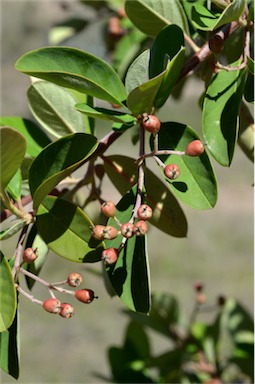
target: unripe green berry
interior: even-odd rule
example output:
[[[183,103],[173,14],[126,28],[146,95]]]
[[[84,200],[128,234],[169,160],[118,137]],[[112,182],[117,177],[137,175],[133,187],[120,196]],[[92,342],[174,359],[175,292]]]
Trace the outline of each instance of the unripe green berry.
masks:
[[[74,308],[71,304],[67,303],[62,303],[61,305],[59,314],[61,317],[69,319],[74,313]]]
[[[96,296],[95,297],[94,291],[90,289],[80,289],[75,292],[75,298],[80,301],[87,304],[91,303],[95,298],[99,298]]]
[[[118,255],[119,253],[117,248],[108,248],[103,251],[101,257],[105,264],[106,265],[111,265],[115,263],[116,263],[117,259],[118,259]]]
[[[146,204],[142,204],[138,209],[137,211],[137,215],[139,219],[143,220],[147,220],[151,218],[153,213],[152,210],[152,208]]]
[[[144,220],[140,220],[138,221],[134,224],[133,233],[137,236],[143,236],[147,233],[148,229],[148,225]]]
[[[37,247],[36,249],[28,248],[26,248],[23,253],[23,261],[29,263],[30,263],[36,260],[39,254],[38,253]]]
[[[116,208],[115,204],[111,201],[108,201],[104,202],[101,206],[101,212],[107,217],[114,217],[116,213]]]
[[[134,234],[133,229],[134,229],[134,225],[131,223],[125,223],[121,226],[120,230],[121,230],[122,237],[123,236],[127,238],[131,238]]]
[[[204,147],[203,143],[199,140],[195,140],[191,142],[187,145],[185,152],[186,155],[195,157],[196,156],[200,156],[204,151]]]
[[[75,287],[79,286],[82,282],[83,281],[82,277],[79,273],[73,272],[71,273],[70,273],[68,277],[67,282],[71,287]]]
[[[61,307],[61,303],[58,299],[54,298],[49,298],[44,301],[42,305],[45,311],[50,312],[48,313],[58,314],[60,311]]]
[[[180,169],[178,165],[176,164],[169,164],[165,166],[164,170],[164,174],[168,179],[173,180],[177,178],[180,174]]]
[[[161,124],[160,120],[154,115],[146,115],[143,117],[142,124],[143,128],[147,131],[153,134],[157,134],[159,132]]]

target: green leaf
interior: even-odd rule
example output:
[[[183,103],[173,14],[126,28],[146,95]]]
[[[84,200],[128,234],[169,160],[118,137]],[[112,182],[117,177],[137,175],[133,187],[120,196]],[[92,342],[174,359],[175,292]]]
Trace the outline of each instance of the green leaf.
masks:
[[[20,199],[21,195],[22,183],[22,179],[21,168],[20,170],[19,168],[10,181],[7,186],[7,190],[8,192],[14,200],[16,200]]]
[[[172,236],[181,237],[185,237],[187,233],[187,222],[183,212],[178,202],[169,190],[169,189],[156,175],[147,168],[145,176],[146,198],[147,203],[153,208],[153,215],[149,222],[160,230]],[[135,164],[135,160],[129,157],[118,155],[104,157],[104,167],[107,174],[113,184],[123,196],[137,181],[137,168]]]
[[[4,230],[0,231],[0,240],[4,240],[8,239],[13,236],[23,228],[23,227],[26,223],[26,221],[20,220],[19,220],[14,224],[12,225],[8,228]]]
[[[183,202],[194,209],[208,209],[215,206],[217,199],[217,185],[213,169],[206,151],[202,155],[198,157],[171,155],[158,156],[166,164],[177,164],[180,169],[180,176],[175,180],[171,181],[167,179],[168,185],[172,192]],[[158,136],[159,150],[173,149],[179,151],[185,151],[186,147],[188,143],[199,138],[195,131],[193,131],[190,127],[183,124],[172,122],[166,122],[161,124],[161,128]]]
[[[35,157],[40,153],[43,148],[51,142],[50,140],[37,124],[30,120],[20,117],[12,116],[14,117],[0,117],[0,126],[8,126],[14,128],[22,134],[26,139],[27,147],[26,151],[28,156]]]
[[[232,161],[236,142],[239,123],[239,119],[238,117],[243,90],[245,77],[245,70],[241,69],[242,70],[230,71],[222,70],[212,78],[212,80],[206,92],[203,105],[203,115],[202,120],[203,132],[207,146],[214,158],[223,166],[229,166]],[[238,63],[233,63],[233,65],[238,65]]]
[[[0,128],[0,156],[1,162],[0,160],[1,168],[1,186],[0,191],[3,191],[6,187],[19,168],[24,157],[26,152],[26,141],[23,135],[14,129],[6,126]]]
[[[0,250],[0,310],[0,333],[6,331],[11,325],[14,319],[16,310],[16,290],[14,286],[14,282],[9,264],[7,260],[4,256]]]
[[[18,309],[17,309],[15,317],[9,329],[1,333],[0,334],[0,368],[10,375],[16,379],[18,379],[19,375],[19,328]]]
[[[68,88],[72,88],[84,93],[113,103],[122,104],[121,102],[126,99],[126,94],[125,89],[120,79],[112,67],[100,59],[88,53],[72,47],[46,47],[31,51],[20,57],[16,64],[16,69],[31,76],[40,78]]]
[[[151,50],[147,49],[138,56],[133,62],[128,69],[125,80],[125,86],[128,94],[140,85],[141,85],[149,80],[149,71],[148,73],[150,55],[150,51]]]
[[[225,24],[238,20],[243,13],[245,9],[246,4],[246,0],[232,0],[222,13],[216,12],[209,10],[204,6],[200,3],[194,3],[192,10],[192,20],[195,27],[201,30],[207,31],[211,31],[216,29]]]
[[[119,122],[131,127],[135,124],[136,120],[134,117],[129,114],[112,110],[107,109],[98,107],[93,108],[88,105],[83,103],[75,104],[75,108],[79,111],[90,117],[94,118],[98,118],[104,120]]]
[[[48,145],[37,157],[33,162],[30,168],[29,177],[29,183],[31,192],[33,199],[34,209],[38,209],[37,208],[44,198],[60,181],[69,175],[88,157],[94,152],[98,145],[96,137],[87,134],[79,133],[68,135]]]
[[[131,310],[144,313],[148,313],[150,309],[150,280],[148,259],[147,252],[146,236],[139,237],[135,236],[128,240],[120,252],[116,264],[107,268],[109,279],[114,289],[124,304],[128,306]],[[126,193],[117,205],[117,209],[116,216],[120,222],[128,222],[132,215],[132,211],[135,203],[135,193],[136,187]],[[117,238],[111,241],[106,241],[106,246],[116,248],[120,247],[121,240],[119,235]],[[110,219],[107,224],[115,226],[117,225],[114,219]]]
[[[59,138],[70,133],[81,132],[85,131],[83,118],[74,108],[76,101],[74,97],[66,90],[64,88],[52,83],[44,81],[35,81],[29,88],[27,92],[28,99],[30,110],[34,117],[49,134],[55,138]]]
[[[103,245],[92,238],[92,231],[93,223],[82,210],[82,209],[71,203],[61,199],[51,196],[44,199],[42,204],[39,206],[36,224],[40,235],[50,249],[60,256],[69,260],[76,262],[95,262],[101,260],[101,254],[103,250]]]
[[[180,1],[165,1],[143,0],[126,0],[125,4],[125,8],[127,15],[136,27],[146,34],[150,36],[156,36],[165,26],[173,23],[179,26],[183,30],[188,34],[188,25],[186,17],[181,5]]]

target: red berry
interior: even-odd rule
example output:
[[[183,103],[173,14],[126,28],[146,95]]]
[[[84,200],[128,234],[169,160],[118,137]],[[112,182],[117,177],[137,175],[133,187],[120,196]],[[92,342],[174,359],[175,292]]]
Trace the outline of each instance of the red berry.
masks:
[[[101,206],[101,211],[105,216],[110,217],[114,217],[116,213],[116,208],[115,204],[111,201],[108,201],[104,202]]]
[[[118,249],[114,248],[107,248],[109,249],[105,249],[102,253],[102,259],[106,265],[110,265],[114,264],[117,260],[118,256]]]
[[[75,298],[80,301],[87,304],[91,303],[94,299],[99,297],[95,296],[94,291],[93,291],[89,289],[80,289],[75,292]]]
[[[67,282],[71,287],[75,287],[79,286],[82,282],[83,281],[82,277],[79,273],[73,272],[74,273],[70,273],[68,277]]]
[[[204,290],[204,286],[203,283],[199,282],[196,282],[194,285],[194,289],[196,292],[200,292]]]
[[[118,235],[118,231],[115,227],[111,226],[107,226],[97,225],[93,228],[93,237],[97,240],[103,241],[104,239],[111,240],[117,237]]]
[[[29,263],[30,263],[36,260],[38,256],[38,252],[37,248],[35,249],[30,248],[26,248],[24,251],[23,256],[23,261]]]
[[[46,300],[45,300],[42,305],[44,309],[45,310],[50,313],[56,314],[60,312],[61,307],[61,303],[58,299],[54,298],[50,298]]]
[[[146,204],[142,204],[138,209],[137,211],[137,215],[139,219],[143,220],[147,220],[151,218],[153,213],[152,210],[152,208]]]
[[[125,238],[130,238],[134,235],[133,228],[134,230],[134,225],[131,223],[124,223],[121,227],[121,232],[122,236],[127,237]]]
[[[161,123],[159,119],[154,115],[147,115],[143,117],[142,124],[144,129],[149,132],[153,134],[157,134],[160,129]]]
[[[196,156],[200,156],[204,151],[204,147],[203,143],[199,140],[195,140],[191,142],[187,145],[185,152],[186,155],[195,157]]]
[[[148,229],[148,225],[144,220],[140,220],[138,221],[134,224],[133,233],[137,236],[143,236],[147,233]]]
[[[60,309],[59,315],[64,318],[70,318],[74,313],[74,308],[71,304],[67,303],[62,303]]]
[[[178,165],[176,164],[169,164],[165,166],[164,171],[165,176],[169,179],[172,180],[176,179],[180,174],[180,169]]]

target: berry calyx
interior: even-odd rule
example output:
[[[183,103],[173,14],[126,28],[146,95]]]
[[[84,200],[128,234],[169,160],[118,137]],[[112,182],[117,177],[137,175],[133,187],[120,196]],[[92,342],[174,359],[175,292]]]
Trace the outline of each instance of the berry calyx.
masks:
[[[59,314],[61,317],[69,319],[74,313],[74,308],[71,304],[67,303],[62,303],[60,309]]]
[[[84,303],[89,304],[96,298],[98,298],[99,297],[95,296],[94,291],[90,289],[80,289],[75,292],[75,298],[80,301]]]
[[[191,142],[187,145],[185,152],[186,155],[195,157],[196,156],[200,156],[204,151],[204,147],[203,143],[199,140],[195,140]]]
[[[144,220],[140,220],[138,221],[134,224],[133,233],[137,236],[143,236],[147,233],[148,229],[148,225]]]
[[[23,261],[29,263],[30,263],[36,260],[39,254],[38,253],[37,247],[36,249],[28,248],[26,248],[23,253]]]
[[[180,174],[180,169],[178,165],[176,164],[169,164],[165,166],[164,170],[164,174],[168,179],[173,180],[177,178]]]
[[[58,299],[54,298],[49,298],[44,301],[42,305],[45,311],[50,312],[48,313],[58,314],[60,311],[61,307],[61,303]]]
[[[131,223],[125,223],[121,226],[120,230],[121,230],[122,237],[123,236],[127,238],[131,238],[134,234],[133,229],[134,229],[134,225]]]
[[[157,134],[159,132],[161,124],[160,120],[154,115],[146,115],[143,117],[142,124],[143,128],[147,131],[153,134]]]
[[[101,206],[101,212],[107,217],[114,217],[116,213],[116,208],[115,204],[111,201],[108,201],[104,202]]]
[[[108,248],[103,251],[101,257],[105,264],[106,265],[110,265],[115,264],[118,258],[118,253],[119,255],[118,249],[114,248]]]
[[[117,237],[119,233],[117,229],[115,227],[111,226],[96,225],[93,229],[93,233],[92,234],[94,238],[94,239],[102,241],[103,239],[111,240]]]
[[[68,275],[67,283],[72,287],[76,287],[78,286],[82,283],[83,279],[82,277],[79,273],[73,272]]]
[[[147,220],[151,218],[153,213],[152,208],[146,204],[142,204],[138,209],[137,211],[137,215],[139,219],[143,220]]]

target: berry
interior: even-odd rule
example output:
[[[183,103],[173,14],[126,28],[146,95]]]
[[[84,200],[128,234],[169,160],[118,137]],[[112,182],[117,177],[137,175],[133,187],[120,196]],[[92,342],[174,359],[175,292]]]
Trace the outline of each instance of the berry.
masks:
[[[82,282],[83,281],[82,276],[78,273],[72,272],[74,273],[70,273],[68,277],[67,282],[71,287],[75,287],[79,286]]]
[[[214,35],[213,37],[209,39],[209,47],[212,52],[217,55],[218,54],[219,54],[223,51],[224,45],[224,40],[218,35]]]
[[[176,164],[169,164],[165,166],[164,171],[165,176],[169,179],[172,180],[176,179],[180,174],[180,169],[178,165]]]
[[[142,124],[143,128],[147,131],[153,134],[157,134],[160,129],[161,123],[159,119],[154,115],[146,115],[143,117]]]
[[[138,221],[134,224],[133,233],[137,236],[143,236],[147,233],[148,229],[148,225],[144,220],[140,220]]]
[[[68,318],[67,319],[71,317],[74,313],[74,308],[71,304],[67,303],[62,303],[60,309],[59,315],[64,318]]]
[[[58,299],[54,298],[49,298],[44,301],[42,305],[45,311],[50,312],[48,313],[58,314],[60,311],[61,307],[61,303]]]
[[[36,260],[38,256],[38,252],[37,248],[35,249],[30,248],[26,248],[24,251],[23,256],[23,261],[29,263],[30,263]]]
[[[204,290],[204,286],[203,283],[199,282],[196,282],[194,285],[194,289],[196,292],[200,292]]]
[[[195,140],[191,142],[187,145],[185,152],[186,155],[195,157],[196,156],[200,156],[204,151],[204,147],[203,143],[199,140]]]
[[[146,204],[142,204],[138,209],[137,211],[137,215],[139,219],[143,220],[147,220],[151,218],[153,213],[152,210],[152,208]]]
[[[196,302],[201,305],[205,303],[207,299],[206,295],[202,292],[198,292],[196,296]]]
[[[107,248],[109,249],[105,249],[102,253],[101,259],[102,257],[102,259],[106,265],[110,265],[114,264],[117,260],[118,256],[118,249],[114,248]]]
[[[93,228],[93,237],[97,240],[103,241],[104,239],[111,240],[117,237],[118,235],[118,231],[115,227],[111,226],[107,226],[97,225]]]
[[[80,289],[75,292],[75,298],[80,301],[87,304],[91,303],[95,298],[99,298],[96,296],[95,297],[94,291],[93,291],[89,289]]]
[[[224,306],[224,305],[226,301],[226,297],[222,295],[219,296],[217,302],[218,300],[218,305],[220,306]]]
[[[108,201],[104,202],[101,206],[101,211],[105,216],[110,217],[114,217],[116,213],[116,208],[115,204],[111,201]]]
[[[133,228],[134,230],[134,225],[131,223],[124,223],[121,227],[121,232],[122,236],[127,237],[125,238],[130,238],[134,235]]]

